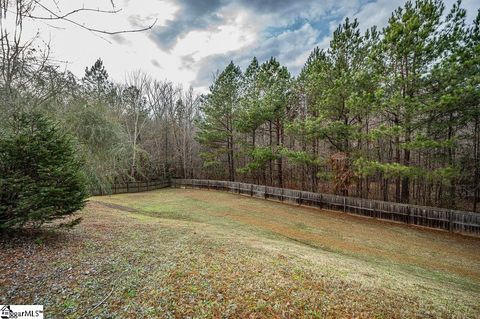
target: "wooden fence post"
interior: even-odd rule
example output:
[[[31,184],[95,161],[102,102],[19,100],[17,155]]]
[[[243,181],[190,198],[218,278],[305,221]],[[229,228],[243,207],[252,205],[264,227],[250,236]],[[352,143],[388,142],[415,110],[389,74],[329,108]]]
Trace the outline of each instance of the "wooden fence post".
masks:
[[[252,198],[253,196],[253,184],[250,184],[250,194]]]
[[[346,199],[347,198],[343,197],[343,211],[346,212]]]
[[[449,214],[449,231],[452,232],[453,232],[454,228],[453,225],[454,227],[453,214],[453,213],[450,209]]]
[[[298,203],[300,205],[302,205],[302,196],[303,192],[301,191],[299,192]]]

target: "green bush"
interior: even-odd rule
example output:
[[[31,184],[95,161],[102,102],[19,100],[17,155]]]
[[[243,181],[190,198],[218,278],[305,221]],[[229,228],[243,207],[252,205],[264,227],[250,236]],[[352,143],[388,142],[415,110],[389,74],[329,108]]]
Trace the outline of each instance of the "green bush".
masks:
[[[72,139],[60,130],[50,121],[43,116],[38,114],[20,115],[14,127],[3,133],[0,139],[0,229],[15,228],[26,226],[37,227],[57,219],[66,217],[84,207],[87,194],[81,163],[75,154],[75,146]]]

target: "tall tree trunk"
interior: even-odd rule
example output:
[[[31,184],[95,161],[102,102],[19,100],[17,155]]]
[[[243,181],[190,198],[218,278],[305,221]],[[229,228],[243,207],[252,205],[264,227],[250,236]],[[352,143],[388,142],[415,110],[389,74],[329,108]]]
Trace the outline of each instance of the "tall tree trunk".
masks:
[[[252,129],[252,152],[255,149],[256,145],[256,128]],[[258,170],[255,170],[254,176],[256,185],[257,184],[259,184],[259,179],[260,179]]]
[[[278,186],[282,188],[283,186],[283,172],[282,161],[282,157],[279,151],[279,150],[282,145],[282,132],[283,130],[281,126],[280,120],[281,119],[277,118],[276,123],[277,147],[277,178]]]
[[[318,171],[318,167],[316,166],[314,166],[312,170],[312,187],[311,191],[313,192],[317,192],[318,190],[318,179],[317,175]],[[314,158],[318,158],[318,140],[315,138],[313,141],[313,150]]]
[[[410,188],[409,190],[410,185],[410,181],[408,176],[404,176],[402,179],[401,196],[401,201],[405,203],[408,203],[410,198]],[[411,153],[409,149],[404,149],[404,152],[403,165],[408,166],[406,167],[410,166],[410,157]],[[411,141],[411,129],[407,126],[405,138],[405,142],[408,143]]]
[[[383,201],[388,201],[388,197],[389,191],[388,189],[389,183],[388,179],[384,177],[382,180],[383,182]]]
[[[401,198],[400,189],[401,191],[401,178],[399,177],[397,177],[395,181],[395,200],[396,202],[400,202]],[[400,163],[400,143],[399,138],[397,135],[395,138],[395,148],[396,146],[395,153],[395,162]],[[395,122],[398,123],[398,121]]]
[[[185,123],[183,123],[183,128],[184,128],[183,132],[182,143],[182,156],[183,174],[183,178],[187,178],[187,124]]]
[[[230,165],[230,179],[231,181],[235,181],[235,173],[234,156],[234,149],[233,140],[233,136],[231,136],[230,139],[231,139],[230,144],[230,156],[231,160]]]
[[[306,171],[308,168],[308,166],[306,165],[302,165],[301,185],[301,190],[306,190],[306,179],[308,178],[306,175]],[[305,152],[306,152],[306,144],[304,140],[302,138],[302,151]]]
[[[477,212],[477,205],[480,198],[480,118],[477,116],[475,120],[474,137],[474,172],[475,170],[474,177],[474,189],[473,210],[475,212]]]
[[[229,181],[234,181],[235,177],[234,170],[234,155],[233,134],[233,127],[231,115],[229,115],[226,120],[226,129],[228,133],[227,140],[227,159],[228,173],[228,177]]]
[[[449,208],[455,208],[456,204],[455,204],[456,182],[454,177],[450,182],[449,189],[448,202],[447,204]],[[455,155],[454,146],[449,146],[448,149],[449,164],[453,169],[455,162]],[[453,134],[453,129],[452,125],[449,125],[448,132],[448,140],[452,139],[454,132]],[[453,117],[452,113],[450,116],[449,122],[452,123]]]
[[[135,122],[134,127],[133,143],[131,171],[130,174],[132,178],[135,178],[136,168],[136,149],[138,130],[138,114],[136,114]]]
[[[234,148],[234,133],[233,122],[233,118],[230,118],[230,155],[231,159],[230,168],[230,179],[231,181],[235,181],[235,167]]]
[[[272,150],[273,140],[272,123],[272,121],[269,121],[269,146],[270,150]],[[269,161],[270,185],[273,185],[273,164],[271,158]]]
[[[165,134],[164,153],[165,158],[164,165],[164,178],[167,178],[169,173],[168,171],[169,167],[169,161],[168,157],[169,151],[168,149],[169,145],[168,141],[169,129],[168,120],[165,120]]]

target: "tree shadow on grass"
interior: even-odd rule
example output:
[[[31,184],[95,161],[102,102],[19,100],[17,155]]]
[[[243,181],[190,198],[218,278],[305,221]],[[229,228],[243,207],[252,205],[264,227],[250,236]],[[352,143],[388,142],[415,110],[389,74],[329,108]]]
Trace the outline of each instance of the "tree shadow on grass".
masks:
[[[50,246],[53,248],[61,246],[72,240],[73,235],[71,232],[71,228],[61,228],[49,226],[48,227],[32,228],[23,228],[3,230],[0,231],[0,249],[7,249],[24,248],[34,246]]]

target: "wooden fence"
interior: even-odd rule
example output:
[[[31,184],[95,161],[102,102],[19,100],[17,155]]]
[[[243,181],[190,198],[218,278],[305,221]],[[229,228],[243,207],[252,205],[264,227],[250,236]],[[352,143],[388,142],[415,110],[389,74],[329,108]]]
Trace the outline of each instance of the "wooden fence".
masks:
[[[163,188],[170,187],[171,183],[167,180],[160,180],[156,181],[136,182],[131,182],[113,183],[110,194],[132,193],[139,192],[154,190]],[[93,195],[107,195],[104,193],[98,192]]]
[[[444,230],[452,232],[480,236],[480,214],[475,213],[431,207],[420,206],[350,197],[288,189],[236,182],[188,179],[174,179],[170,185],[174,187],[183,187],[204,188],[227,191],[259,198],[279,200],[297,204],[336,210],[369,217],[415,225]]]

